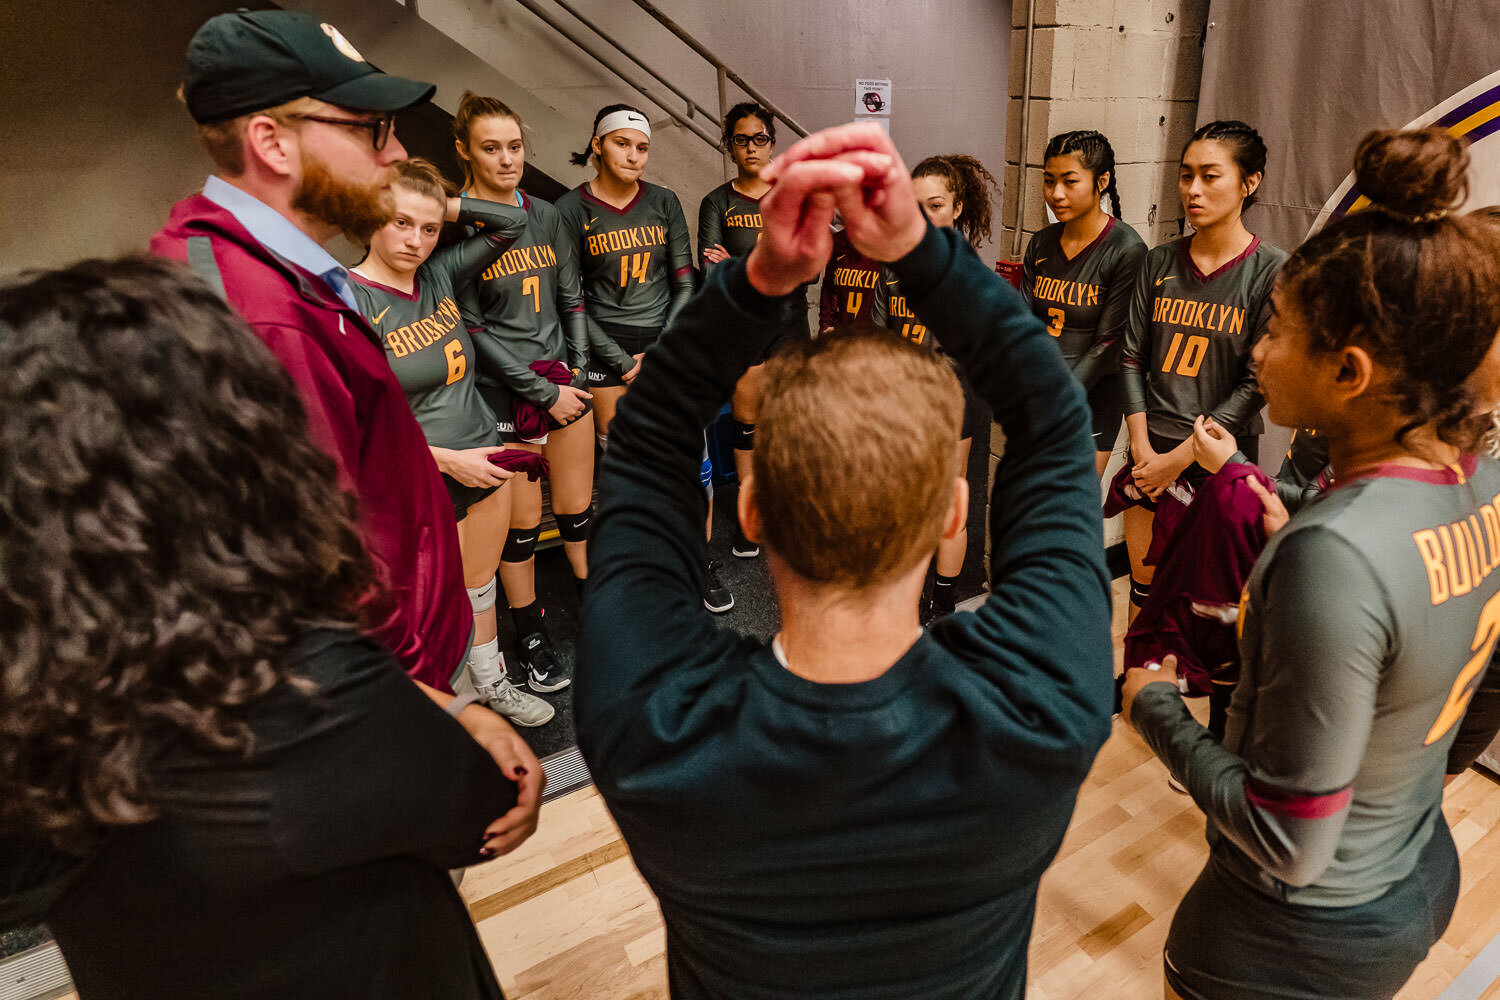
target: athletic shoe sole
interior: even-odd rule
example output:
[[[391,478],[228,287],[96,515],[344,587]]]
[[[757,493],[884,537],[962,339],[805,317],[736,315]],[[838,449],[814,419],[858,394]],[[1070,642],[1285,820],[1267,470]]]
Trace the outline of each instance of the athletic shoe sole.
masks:
[[[571,685],[571,677],[565,676],[553,681],[549,684],[546,680],[538,680],[534,673],[528,673],[527,685],[531,690],[541,693],[552,693],[563,689]]]
[[[757,558],[761,552],[760,546],[752,546],[748,548],[742,548],[737,543],[731,547],[731,554],[737,558],[748,559]]]
[[[525,728],[536,728],[545,725],[553,719],[555,715],[555,708],[552,713],[538,721],[529,722],[499,713],[513,725]]]
[[[706,599],[704,601],[705,608],[711,612],[718,614],[727,612],[733,608],[735,602],[731,595],[727,604],[720,606],[716,606],[712,604]]]

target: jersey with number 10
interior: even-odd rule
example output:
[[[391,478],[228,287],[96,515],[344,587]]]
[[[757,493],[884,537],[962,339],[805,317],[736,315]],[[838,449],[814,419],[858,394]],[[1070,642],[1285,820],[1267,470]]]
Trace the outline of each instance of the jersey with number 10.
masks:
[[[595,197],[586,183],[566,193],[555,203],[564,230],[577,248],[586,308],[593,320],[647,329],[660,329],[667,320],[675,285],[691,274],[692,266],[691,242],[680,202],[671,190],[641,181],[637,195],[624,209],[618,209]]]
[[[1173,441],[1187,440],[1198,415],[1209,415],[1236,436],[1261,434],[1264,426],[1259,413],[1262,403],[1250,354],[1269,321],[1271,287],[1287,253],[1254,237],[1245,251],[1209,275],[1202,274],[1189,256],[1190,236],[1150,249],[1135,284],[1122,359],[1126,399],[1125,414],[1146,413],[1150,432]]]

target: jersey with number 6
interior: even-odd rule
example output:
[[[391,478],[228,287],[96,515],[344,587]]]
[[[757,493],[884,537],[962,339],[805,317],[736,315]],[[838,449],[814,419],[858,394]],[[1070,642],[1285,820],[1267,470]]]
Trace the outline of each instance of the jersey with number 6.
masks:
[[[1118,354],[1129,317],[1130,302],[1139,268],[1147,252],[1144,242],[1130,226],[1111,216],[1099,236],[1069,259],[1061,246],[1063,223],[1056,223],[1037,233],[1026,247],[1020,291],[1029,308],[1046,326],[1074,371],[1087,359],[1101,364],[1100,376],[1114,372],[1118,366]]]
[[[457,289],[469,286],[488,264],[507,250],[526,225],[522,209],[466,198],[457,221],[474,229],[477,234],[455,245],[434,252],[417,270],[411,294],[385,286],[354,272],[353,291],[363,313],[380,336],[387,359],[430,446],[458,449],[487,446],[497,443],[496,418],[477,391],[474,348],[457,301]]]
[[[666,323],[677,286],[690,282],[692,267],[691,241],[679,199],[671,190],[641,181],[635,200],[620,210],[594,197],[585,183],[561,196],[556,205],[563,228],[577,248],[587,313],[595,320],[658,331]]]
[[[1210,821],[1210,842],[1251,837],[1250,850],[1259,850],[1259,838],[1288,838],[1302,850],[1334,860],[1311,884],[1278,889],[1291,903],[1341,907],[1374,898],[1411,872],[1436,823],[1442,823],[1441,798],[1447,754],[1473,692],[1490,664],[1500,626],[1500,464],[1471,456],[1443,471],[1383,465],[1339,483],[1308,505],[1271,539],[1249,578],[1241,619],[1241,670],[1223,748],[1243,759],[1246,802],[1259,818],[1251,824],[1229,820],[1222,831]],[[1260,867],[1238,848],[1222,855],[1250,884],[1265,884]]]
[[[1250,353],[1269,321],[1271,287],[1287,253],[1254,237],[1246,251],[1208,275],[1202,274],[1189,256],[1190,236],[1150,249],[1139,272],[1133,292],[1122,358],[1127,414],[1145,412],[1150,432],[1177,442],[1189,438],[1195,417],[1208,414],[1237,436],[1255,435],[1264,431],[1260,413],[1262,402]]]

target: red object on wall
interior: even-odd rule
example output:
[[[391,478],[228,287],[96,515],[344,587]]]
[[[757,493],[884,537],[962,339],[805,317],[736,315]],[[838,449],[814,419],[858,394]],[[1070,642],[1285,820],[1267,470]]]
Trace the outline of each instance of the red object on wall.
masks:
[[[995,271],[1003,277],[1019,290],[1022,278],[1022,261],[997,261]]]

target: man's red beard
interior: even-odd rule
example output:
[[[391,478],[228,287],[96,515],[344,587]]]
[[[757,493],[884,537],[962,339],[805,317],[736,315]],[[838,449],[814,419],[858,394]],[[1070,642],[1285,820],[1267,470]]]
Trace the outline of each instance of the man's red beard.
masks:
[[[320,221],[336,227],[356,241],[366,243],[395,214],[393,197],[387,185],[394,171],[387,168],[386,177],[368,186],[354,184],[330,171],[324,161],[304,153],[302,183],[293,198],[292,207]]]

